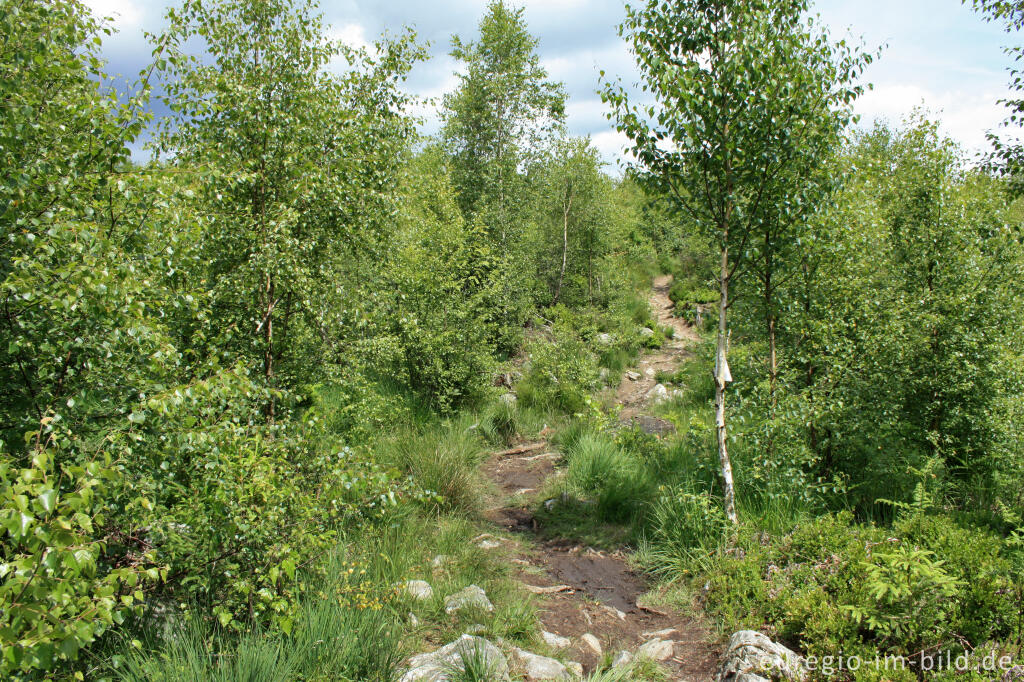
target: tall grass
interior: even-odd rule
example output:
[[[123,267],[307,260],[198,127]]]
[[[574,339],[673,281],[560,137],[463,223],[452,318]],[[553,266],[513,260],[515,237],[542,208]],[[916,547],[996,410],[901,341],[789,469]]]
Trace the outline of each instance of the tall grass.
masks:
[[[486,455],[483,441],[478,432],[478,422],[469,417],[444,423],[401,427],[391,436],[380,442],[375,451],[375,458],[387,465],[394,466],[410,475],[420,487],[433,494],[431,505],[435,511],[466,513],[474,513],[479,510],[481,499],[481,483],[478,470]]]
[[[267,633],[257,630],[238,635],[229,634],[222,630],[214,631],[200,621],[194,620],[159,649],[150,649],[130,654],[116,674],[122,680],[131,682],[278,682],[285,680],[329,679],[344,682],[391,682],[404,653],[395,612],[385,605],[359,603],[350,564],[338,559],[333,562],[326,579],[303,596],[290,635],[279,632]]]

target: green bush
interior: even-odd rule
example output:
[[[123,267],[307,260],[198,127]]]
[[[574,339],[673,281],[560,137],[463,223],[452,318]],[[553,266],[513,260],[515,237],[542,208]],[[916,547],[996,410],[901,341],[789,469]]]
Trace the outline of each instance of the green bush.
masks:
[[[585,411],[587,395],[599,385],[599,375],[596,357],[580,339],[570,334],[553,342],[534,342],[527,345],[528,364],[524,368],[524,376],[517,386],[519,401],[525,406],[544,410],[551,409],[571,413]]]
[[[156,582],[160,574],[148,552],[113,569],[105,566],[107,543],[103,540],[107,523],[104,511],[121,485],[122,473],[106,458],[81,465],[55,464],[60,455],[52,449],[38,448],[27,468],[21,468],[0,448],[0,589],[0,674],[7,680],[54,668],[78,657],[79,651],[142,604],[143,596],[141,581]]]
[[[675,305],[677,309],[687,308],[691,308],[695,305],[706,305],[717,302],[719,297],[719,293],[706,288],[695,286],[688,282],[684,281],[674,281],[669,290],[669,298]]]
[[[1021,628],[1019,593],[1014,591],[1002,541],[996,536],[957,527],[947,516],[903,520],[891,530],[855,523],[849,513],[821,517],[799,525],[790,533],[776,538],[747,528],[741,532],[737,551],[718,554],[699,579],[709,581],[708,607],[723,619],[727,628],[772,628],[781,639],[811,655],[826,656],[839,651],[872,659],[876,653],[905,655],[940,647],[956,651],[993,642],[1020,641]],[[661,533],[668,533],[671,526],[659,526]]]

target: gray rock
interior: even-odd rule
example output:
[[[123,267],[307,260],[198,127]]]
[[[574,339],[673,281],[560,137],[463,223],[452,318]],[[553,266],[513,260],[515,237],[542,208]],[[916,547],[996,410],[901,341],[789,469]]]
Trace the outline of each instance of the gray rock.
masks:
[[[445,602],[445,612],[451,614],[465,609],[474,608],[490,612],[494,610],[494,606],[489,600],[484,590],[478,586],[474,585],[470,585],[460,591],[448,596]]]
[[[727,649],[721,660],[717,678],[718,682],[758,682],[772,680],[804,681],[808,675],[803,659],[793,651],[771,640],[761,633],[747,630],[735,632],[729,640]]]
[[[444,568],[451,563],[451,559],[449,556],[441,554],[434,557],[432,561],[432,568],[435,570],[440,570]]]
[[[643,376],[639,373],[634,371],[628,371],[623,375],[631,381],[635,381],[639,380]]]
[[[643,338],[649,338],[655,335],[655,331],[649,328],[645,327],[640,329],[640,336]]]
[[[484,662],[491,674],[489,679],[500,680],[508,680],[508,664],[504,656],[496,646],[485,639],[464,634],[461,638],[434,651],[412,657],[407,664],[407,669],[400,679],[400,682],[449,682],[453,675],[465,670],[465,659]]]
[[[545,631],[541,631],[541,639],[550,647],[558,649],[564,649],[571,646],[571,641],[569,638],[561,636],[557,634]]]
[[[574,661],[570,661],[565,664],[568,669],[578,678],[582,678],[584,673],[584,669],[581,663]]]
[[[674,642],[657,638],[646,642],[637,649],[637,658],[645,658],[661,662],[666,661],[674,655]]]
[[[669,396],[667,388],[662,384],[658,383],[648,391],[645,397],[647,400],[653,404],[657,404],[669,400]]]
[[[661,436],[671,434],[676,432],[676,427],[670,421],[647,415],[639,415],[630,420],[630,424],[637,426],[643,431],[648,434]]]
[[[599,656],[602,655],[603,651],[601,644],[597,637],[590,633],[585,633],[581,638],[582,643],[595,654]]]
[[[400,585],[402,590],[413,599],[423,601],[433,598],[433,590],[430,584],[422,580],[410,580]]]
[[[633,656],[629,651],[623,650],[616,655],[612,662],[612,668],[618,668],[628,666],[633,662]]]
[[[646,378],[653,379],[657,374],[656,370],[650,367],[645,368],[643,373]]]
[[[515,647],[512,653],[517,663],[522,667],[527,679],[531,681],[550,680],[564,680],[571,679],[571,675],[565,666],[555,659],[538,655]]]
[[[612,336],[607,333],[601,333],[596,336],[596,339],[599,344],[607,346],[612,344],[613,340]]]
[[[515,393],[508,392],[499,397],[500,402],[510,407],[515,407],[517,402],[517,397]]]

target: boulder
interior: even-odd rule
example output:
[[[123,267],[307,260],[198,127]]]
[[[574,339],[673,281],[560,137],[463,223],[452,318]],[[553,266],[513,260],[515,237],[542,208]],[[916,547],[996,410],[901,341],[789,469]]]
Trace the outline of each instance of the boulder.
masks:
[[[433,590],[430,584],[422,580],[409,580],[401,585],[401,589],[409,596],[416,600],[423,601],[433,598]]]
[[[652,660],[661,662],[666,661],[674,655],[674,645],[673,641],[656,638],[646,642],[639,647],[636,654],[638,658],[646,658]]]
[[[568,648],[572,645],[570,639],[551,632],[541,631],[541,639],[549,646],[556,649],[563,649]]]
[[[512,652],[514,658],[526,675],[526,679],[530,681],[551,680],[564,680],[571,679],[571,675],[565,666],[555,659],[538,655],[515,647]]]
[[[445,603],[445,612],[451,614],[466,609],[478,609],[490,612],[494,610],[494,606],[489,600],[484,590],[478,586],[474,585],[470,585],[465,588],[447,597]]]
[[[434,651],[412,657],[408,662],[406,672],[400,677],[400,682],[449,682],[453,676],[465,670],[465,658],[484,663],[490,672],[489,679],[500,680],[509,680],[509,670],[507,661],[499,649],[493,644],[485,639],[468,635],[464,635],[457,640]]]
[[[774,642],[761,633],[747,630],[737,632],[730,637],[726,651],[721,660],[717,678],[718,682],[767,682],[773,680],[803,681],[808,677],[804,661],[799,655],[782,645]]]

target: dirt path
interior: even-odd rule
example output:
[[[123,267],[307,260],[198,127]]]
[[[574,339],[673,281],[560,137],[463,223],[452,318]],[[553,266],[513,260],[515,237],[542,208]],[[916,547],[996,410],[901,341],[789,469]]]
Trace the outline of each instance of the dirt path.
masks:
[[[693,355],[690,349],[698,339],[697,333],[680,318],[672,316],[673,305],[668,295],[672,279],[669,274],[655,278],[649,301],[652,313],[656,322],[663,327],[670,327],[673,331],[673,337],[667,340],[661,349],[645,353],[641,358],[634,372],[640,376],[634,380],[624,375],[616,393],[616,402],[622,405],[621,419],[627,420],[642,412],[647,394],[656,384],[656,375],[659,370],[674,371],[687,359]]]
[[[721,649],[714,634],[695,617],[649,605],[644,599],[650,587],[644,577],[630,568],[624,550],[600,551],[565,540],[541,540],[532,512],[545,479],[553,474],[561,457],[544,439],[515,448],[518,452],[495,453],[483,470],[499,488],[503,497],[487,514],[488,519],[507,531],[525,534],[530,543],[516,543],[512,562],[517,565],[524,588],[540,596],[539,614],[544,630],[571,639],[570,657],[581,662],[588,673],[600,662],[601,656],[580,639],[585,634],[595,635],[604,652],[635,651],[641,644],[654,638],[673,641],[672,657],[663,662],[676,681],[707,682],[713,680]],[[698,336],[684,322],[671,316],[671,304],[667,295],[671,277],[656,278],[650,300],[657,323],[674,328],[674,336],[662,349],[645,354],[638,363],[639,379],[624,378],[616,394],[626,418],[643,413],[645,395],[655,384],[654,375],[658,369],[673,371],[692,353],[687,349]]]

